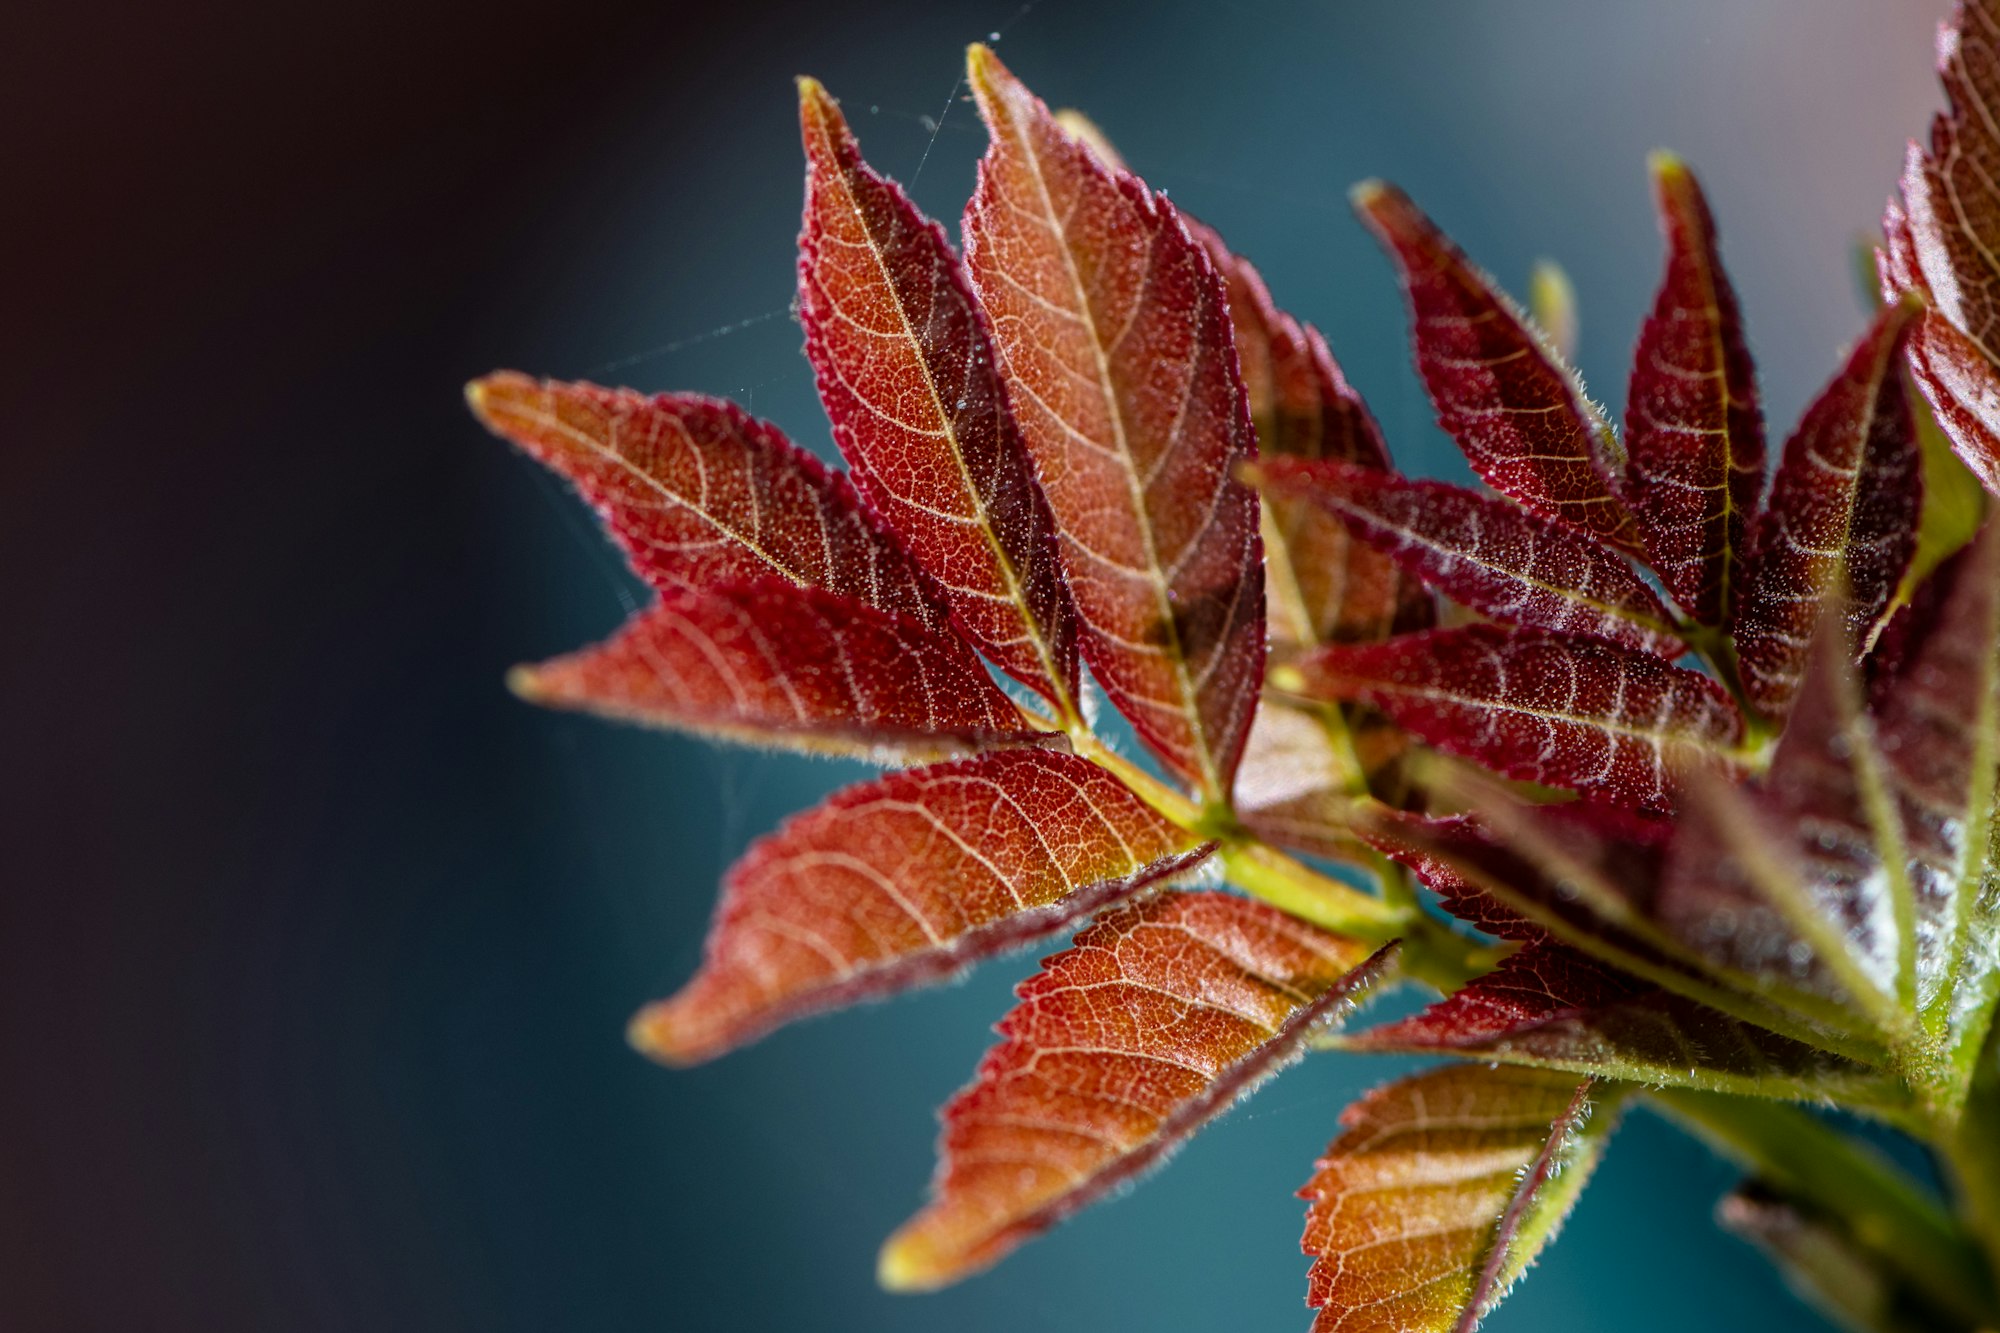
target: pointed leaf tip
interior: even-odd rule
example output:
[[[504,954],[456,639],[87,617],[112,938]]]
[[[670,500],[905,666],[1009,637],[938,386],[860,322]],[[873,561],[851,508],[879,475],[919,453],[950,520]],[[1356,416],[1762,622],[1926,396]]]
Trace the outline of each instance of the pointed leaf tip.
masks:
[[[755,843],[728,873],[699,971],[679,993],[641,1013],[644,1048],[677,1063],[692,1063],[725,1053],[795,1019],[944,979],[987,957],[1034,941],[1190,869],[1214,849],[1162,817],[1108,771],[1073,754],[1033,748],[987,753],[973,759],[898,772],[844,790]]]
[[[1173,206],[1130,174],[1113,171],[982,48],[973,48],[971,84],[991,136],[964,224],[967,269],[992,328],[1014,411],[1060,532],[1060,558],[1078,613],[1082,653],[1110,700],[1172,772],[1211,800],[1225,802],[1261,686],[1265,641],[1262,551],[1257,497],[1230,472],[1256,446],[1223,282]]]
[[[801,106],[808,166],[804,218],[799,246],[799,314],[822,403],[858,490],[946,594],[956,626],[1003,670],[1047,699],[1065,723],[1077,715],[1077,665],[1074,616],[1059,568],[1054,524],[1010,404],[989,325],[943,232],[916,208],[899,186],[869,168],[836,105],[813,85]]]
[[[1482,479],[1535,513],[1634,554],[1642,544],[1631,510],[1614,496],[1611,479],[1618,448],[1609,426],[1584,393],[1580,381],[1510,299],[1401,191],[1372,180],[1356,188],[1354,204],[1397,268],[1410,313],[1415,364],[1440,421]]]
[[[944,1108],[938,1168],[929,1205],[892,1236],[877,1271],[886,1285],[901,1290],[938,1287],[993,1265],[1019,1244],[1149,1170],[1186,1138],[1301,1052],[1306,1038],[1379,973],[1394,945],[1362,960],[1366,947],[1319,930],[1261,903],[1216,892],[1171,892],[1103,915],[1016,991],[1021,1001],[1000,1024],[1001,1041],[983,1058],[975,1080]]]

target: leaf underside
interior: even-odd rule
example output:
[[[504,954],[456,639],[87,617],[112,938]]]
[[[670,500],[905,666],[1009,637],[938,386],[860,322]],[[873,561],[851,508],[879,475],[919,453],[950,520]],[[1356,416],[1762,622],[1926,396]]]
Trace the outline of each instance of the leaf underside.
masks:
[[[632,1026],[635,1044],[668,1062],[680,1064],[714,1057],[794,1018],[949,976],[984,957],[1033,941],[1195,866],[1212,849],[1154,812],[1107,771],[1074,755],[1022,748],[899,773],[845,790],[755,844],[728,874],[699,972],[679,994],[642,1012]]]
[[[988,1266],[1025,1240],[1154,1165],[1190,1133],[1298,1054],[1307,1035],[1380,970],[1384,956],[1361,966],[1364,949],[1254,901],[1218,893],[1169,892],[1104,915],[1016,990],[1021,1001],[999,1025],[1001,1040],[984,1058],[974,1082],[946,1105],[932,1202],[893,1236],[881,1254],[881,1279],[895,1289],[939,1287]]]
[[[1310,1202],[1301,1248],[1314,1259],[1307,1301],[1318,1311],[1313,1333],[1457,1333],[1472,1330],[1552,1238],[1599,1158],[1616,1116],[1611,1110],[1590,1115],[1591,1080],[1553,1071],[1455,1066],[1423,1073],[1377,1089],[1342,1114],[1343,1134],[1331,1144],[1301,1195]]]
[[[1254,432],[1238,370],[1226,293],[1205,251],[1190,235],[1171,204],[1070,136],[986,48],[972,48],[968,81],[992,136],[964,222],[968,270],[992,325],[1015,411],[1061,534],[1061,560],[1082,624],[1082,652],[1108,695],[1162,761],[1213,799],[1225,798],[1255,707],[1264,658],[1263,569],[1257,498],[1232,472],[1254,449]]]

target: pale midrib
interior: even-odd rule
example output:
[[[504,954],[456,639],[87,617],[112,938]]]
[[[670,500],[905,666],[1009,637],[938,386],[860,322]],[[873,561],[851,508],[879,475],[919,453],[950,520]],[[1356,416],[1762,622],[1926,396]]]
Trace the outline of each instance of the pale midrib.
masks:
[[[1226,799],[1212,755],[1196,689],[1187,669],[1185,654],[1139,483],[1137,469],[1128,443],[1123,414],[1103,345],[1080,273],[1076,269],[1066,229],[1061,225],[1036,151],[1027,138],[1015,109],[1008,107],[1009,128],[1043,204],[1043,212],[1060,243],[1058,247],[1076,299],[1076,309],[1085,328],[1098,375],[1100,392],[1108,407],[1117,453],[1125,462],[1124,472],[1133,513],[1138,521],[1147,562],[1146,576],[1153,587],[1160,620],[1167,637],[1166,648],[1200,765],[1204,786],[1212,797]]]
[[[698,515],[717,532],[734,541],[767,564],[789,582],[802,587],[813,586],[794,571],[737,528],[723,522],[714,514],[671,489],[611,447],[570,426],[559,418],[543,412],[529,412],[524,415],[572,441],[585,450],[613,463],[676,506]]]
[[[950,442],[950,456],[976,513],[976,526],[989,547],[1010,601],[1016,606],[1043,673],[1058,698],[1054,701],[1069,721],[1075,718],[1075,707],[1064,675],[1057,665],[1043,628],[1026,598],[1020,575],[993,527],[985,500],[966,466],[953,415],[948,412],[906,308],[903,293],[893,277],[872,227],[868,224],[843,171],[837,177],[850,214],[855,217],[895,309],[905,338],[916,354],[914,358],[945,435]],[[973,336],[979,333],[974,319]]]

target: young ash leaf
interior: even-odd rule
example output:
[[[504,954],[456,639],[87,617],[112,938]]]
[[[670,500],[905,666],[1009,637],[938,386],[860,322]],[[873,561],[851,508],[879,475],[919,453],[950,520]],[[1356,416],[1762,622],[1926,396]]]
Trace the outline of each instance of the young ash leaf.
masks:
[[[1695,621],[1711,627],[1726,624],[1737,594],[1743,540],[1763,487],[1764,439],[1752,361],[1745,342],[1736,297],[1719,260],[1712,218],[1697,181],[1683,163],[1669,154],[1656,154],[1651,167],[1668,251],[1665,275],[1636,350],[1628,398],[1624,491],[1644,536],[1648,559],[1671,594]]]
[[[1740,741],[1743,723],[1725,693],[1707,677],[1602,639],[1480,624],[1398,637],[1383,644],[1328,647],[1298,664],[1299,690],[1313,697],[1361,700],[1380,709],[1400,726],[1445,752],[1475,761],[1512,778],[1590,792],[1601,800],[1642,809],[1670,809],[1676,770],[1706,758],[1725,756]]]
[[[669,590],[600,645],[511,673],[511,687],[530,701],[757,744],[870,757],[893,751],[901,760],[930,758],[990,744],[1059,739],[1033,730],[963,641],[837,594],[768,579],[699,591]]]
[[[1744,1022],[1615,969],[1568,945],[1544,939],[1530,944],[1489,973],[1411,1018],[1338,1038],[1339,1048],[1363,1051],[1458,1055],[1464,1058],[1562,1070],[1660,1086],[1682,1086],[1741,1095],[1787,1099],[1827,1095],[1835,1087],[1861,1101],[1883,1081],[1871,1071],[1841,1057]]]
[[[676,996],[645,1009],[631,1025],[634,1044],[669,1063],[686,1064],[721,1054],[797,1017],[947,976],[982,957],[1038,938],[1192,867],[1212,850],[1153,811],[1106,770],[1074,755],[1022,748],[895,774],[845,790],[755,844],[728,874],[699,972]]]
[[[946,591],[959,626],[997,665],[1047,698],[1067,720],[1076,715],[1077,666],[1073,615],[1057,561],[1054,526],[1006,398],[986,321],[940,228],[920,214],[898,187],[868,168],[834,101],[816,81],[800,81],[801,119],[808,163],[806,204],[800,246],[800,316],[824,407],[860,490]]]
[[[1062,562],[1082,621],[1082,652],[1110,698],[1167,766],[1215,801],[1225,800],[1261,686],[1264,653],[1263,574],[1256,497],[1232,472],[1255,449],[1222,283],[1171,205],[1062,130],[1043,105],[982,45],[969,52],[968,81],[992,135],[965,221],[968,269],[993,326],[1009,393],[1060,531]]]
[[[1996,765],[2000,765],[2000,520],[1990,518],[1974,544],[1939,568],[1908,610],[1910,647],[1873,705],[1874,730],[1902,816],[1916,889],[1918,1003],[1931,1032],[1948,1035],[1956,1079],[1962,1087],[2000,999],[2000,846],[1996,846]]]
[[[1929,152],[1912,142],[1902,183],[1904,208],[1891,207],[1884,226],[1890,242],[1885,270],[1893,296],[1912,289],[1924,293],[1933,307],[1911,339],[1911,364],[1917,379],[1962,458],[1990,490],[2000,491],[2000,328],[2000,136],[2000,5],[1993,0],[1963,0],[1952,22],[1939,31],[1938,67],[1950,106],[1934,119]]]
[[[1354,536],[1399,563],[1407,572],[1458,602],[1503,621],[1562,632],[1592,635],[1670,659],[1686,651],[1673,629],[1673,616],[1623,557],[1567,527],[1539,517],[1513,503],[1441,482],[1414,480],[1341,462],[1265,459],[1249,473],[1267,496],[1313,505],[1344,523]]]
[[[1611,472],[1616,446],[1608,426],[1584,395],[1575,375],[1560,363],[1508,299],[1399,190],[1371,181],[1354,191],[1356,209],[1397,262],[1411,309],[1417,366],[1444,427],[1485,482],[1537,513],[1626,551],[1638,553],[1642,542],[1629,509],[1613,495]]]
[[[1318,1310],[1313,1333],[1470,1333],[1553,1238],[1587,1180],[1617,1119],[1609,1107],[1592,1116],[1593,1080],[1541,1070],[1447,1066],[1379,1088],[1342,1114],[1343,1134],[1332,1143],[1300,1195],[1310,1201],[1301,1248],[1314,1259],[1307,1302]]]
[[[1002,1041],[987,1054],[973,1083],[947,1104],[932,1202],[889,1240],[881,1255],[880,1280],[896,1290],[940,1287],[993,1264],[1018,1244],[1145,1171],[1200,1126],[1298,1054],[1308,1033],[1381,970],[1387,950],[1363,964],[1364,947],[1316,929],[1270,907],[1226,894],[1170,892],[1103,916],[1017,990],[1021,1002],[998,1026]]]
[[[1356,391],[1348,384],[1318,331],[1278,309],[1253,265],[1231,252],[1216,232],[1190,220],[1190,232],[1205,246],[1225,282],[1243,377],[1262,457],[1335,459],[1387,472],[1390,464],[1378,427]],[[1264,496],[1266,574],[1273,638],[1279,643],[1301,645],[1378,640],[1396,626],[1419,629],[1430,624],[1428,596],[1419,585],[1400,576],[1392,562],[1356,542],[1344,526],[1311,505],[1283,496]]]
[[[627,553],[638,575],[658,590],[694,589],[771,577],[844,596],[940,633],[948,632],[949,614],[940,591],[859,499],[848,482],[786,439],[777,429],[727,402],[694,395],[661,395],[535,380],[509,371],[469,385],[468,398],[482,423],[573,483]]]
[[[1915,308],[1907,302],[1885,308],[1802,419],[1786,446],[1766,505],[1751,536],[1744,593],[1733,635],[1746,691],[1757,708],[1774,719],[1785,716],[1798,685],[1813,632],[1827,603],[1845,587],[1851,637],[1864,652],[1870,647],[1913,553],[1921,495],[1920,459],[1900,366],[1904,342]]]

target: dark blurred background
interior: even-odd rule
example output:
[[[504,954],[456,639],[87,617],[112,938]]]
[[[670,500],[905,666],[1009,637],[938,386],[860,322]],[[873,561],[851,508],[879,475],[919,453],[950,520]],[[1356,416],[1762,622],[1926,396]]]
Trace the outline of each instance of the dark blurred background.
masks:
[[[158,6],[20,6],[0,42],[0,382],[5,388],[0,835],[0,1328],[30,1330],[1303,1329],[1298,1186],[1348,1098],[1393,1067],[1357,1059],[1313,1059],[1195,1141],[1165,1173],[946,1295],[894,1299],[872,1286],[874,1247],[922,1199],[937,1105],[968,1075],[1023,959],[953,989],[797,1027],[706,1069],[668,1074],[622,1045],[624,1018],[691,971],[718,875],[751,837],[858,769],[740,753],[526,708],[502,690],[503,669],[608,631],[636,594],[574,501],[466,417],[459,385],[491,367],[734,395],[817,449],[827,443],[789,313],[801,175],[790,76],[810,70],[843,97],[867,152],[939,216],[955,220],[984,138],[953,88],[964,42],[999,31],[1003,56],[1046,97],[1093,111],[1136,167],[1257,260],[1288,307],[1321,325],[1413,469],[1453,469],[1410,372],[1392,280],[1343,203],[1355,179],[1393,176],[1511,284],[1543,253],[1566,263],[1582,296],[1584,373],[1613,406],[1659,263],[1642,154],[1677,147],[1710,185],[1780,433],[1861,323],[1851,258],[1937,98],[1929,67],[1940,0],[1334,0],[1233,7],[1183,0],[888,0],[867,6],[361,1],[319,8],[202,0]],[[1627,1125],[1561,1241],[1491,1329],[1817,1328],[1755,1256],[1709,1224],[1730,1171],[1646,1115]]]

